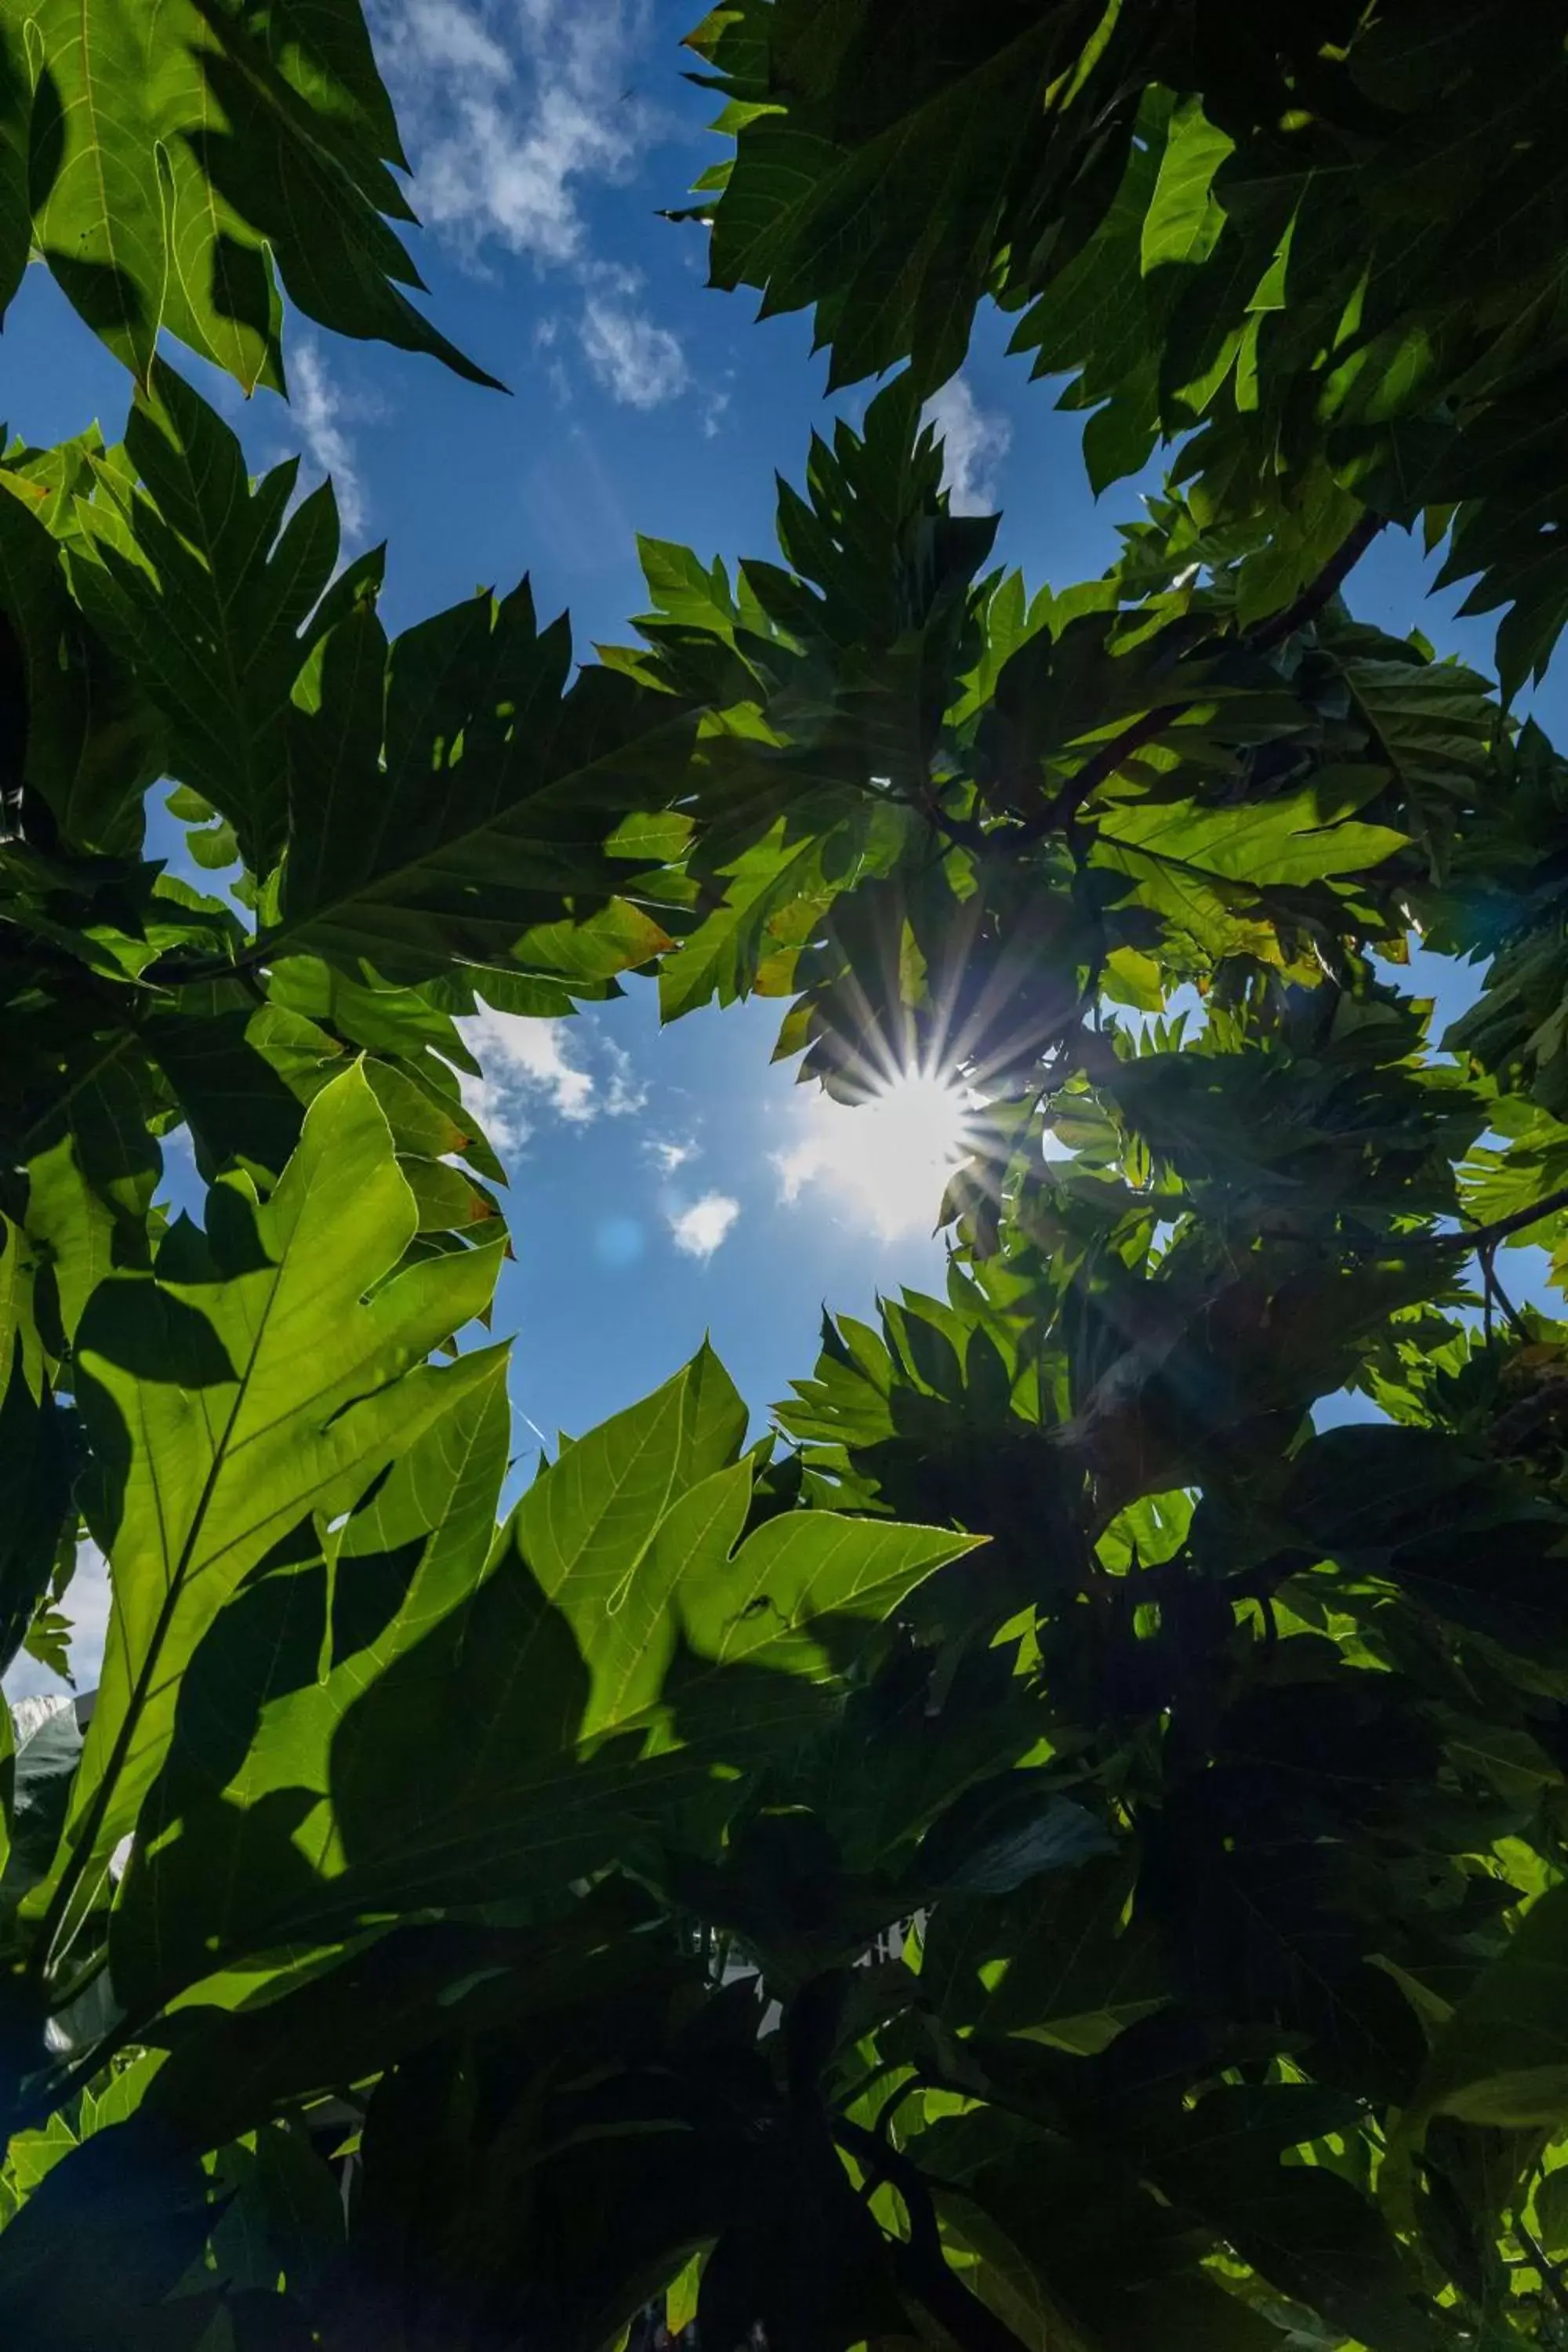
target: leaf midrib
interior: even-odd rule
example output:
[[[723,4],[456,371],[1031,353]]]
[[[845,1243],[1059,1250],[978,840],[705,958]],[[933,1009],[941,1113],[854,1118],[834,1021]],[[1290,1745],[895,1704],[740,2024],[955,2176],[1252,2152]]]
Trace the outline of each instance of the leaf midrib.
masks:
[[[46,1967],[75,1893],[85,1875],[132,1748],[141,1715],[145,1712],[151,1679],[172,1630],[192,1559],[225,1466],[235,1425],[247,1398],[288,1262],[287,1243],[264,1302],[218,1444],[215,1446],[186,1536],[171,1570],[142,1667],[132,1684],[123,1717],[80,1831],[72,1842],[71,1855],[40,1927],[39,1949]],[[164,1521],[157,1480],[157,1449],[150,1448],[161,1535]],[[325,1168],[321,1165],[310,1173],[303,1208]]]

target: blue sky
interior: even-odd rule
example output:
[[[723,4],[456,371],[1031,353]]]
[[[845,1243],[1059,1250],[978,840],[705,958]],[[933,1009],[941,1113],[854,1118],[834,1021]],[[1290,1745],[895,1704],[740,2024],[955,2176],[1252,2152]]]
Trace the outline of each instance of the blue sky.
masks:
[[[771,553],[774,468],[799,480],[811,426],[864,406],[864,392],[824,402],[825,365],[801,317],[753,323],[753,299],[708,291],[703,233],[658,218],[720,151],[706,127],[714,101],[681,79],[695,0],[387,0],[372,19],[416,171],[416,255],[442,329],[511,389],[509,398],[460,383],[432,362],[331,338],[296,319],[288,345],[293,404],[262,394],[251,404],[175,348],[169,355],[226,408],[258,468],[298,449],[310,475],[332,471],[353,546],[389,541],[385,615],[394,630],[486,584],[503,589],[529,571],[542,614],[570,608],[578,649],[620,638],[643,600],[634,533],[689,542],[703,557]],[[513,1391],[521,1470],[540,1433],[579,1432],[667,1377],[709,1332],[759,1415],[813,1364],[822,1303],[864,1314],[878,1290],[940,1283],[944,1249],[929,1233],[941,1181],[911,1176],[896,1136],[888,1144],[903,1182],[892,1230],[853,1176],[865,1114],[834,1109],[768,1060],[779,1007],[754,1003],[659,1030],[652,987],[634,982],[626,1000],[567,1024],[494,1024],[486,1043],[487,1112],[510,1163],[509,1220],[516,1258],[504,1276],[496,1328],[516,1333]],[[955,503],[1004,511],[998,554],[1037,581],[1071,582],[1104,568],[1136,488],[1122,483],[1096,505],[1082,480],[1079,426],[1005,351],[1005,325],[986,316],[962,375],[939,397]],[[0,338],[0,416],[33,441],[54,442],[98,417],[112,438],[123,424],[127,381],[34,268]],[[1450,618],[1457,597],[1425,603],[1418,551],[1389,537],[1357,572],[1352,596],[1363,615],[1401,631],[1414,625],[1485,666],[1490,632]],[[89,1678],[100,1597],[82,1591],[82,1669]]]

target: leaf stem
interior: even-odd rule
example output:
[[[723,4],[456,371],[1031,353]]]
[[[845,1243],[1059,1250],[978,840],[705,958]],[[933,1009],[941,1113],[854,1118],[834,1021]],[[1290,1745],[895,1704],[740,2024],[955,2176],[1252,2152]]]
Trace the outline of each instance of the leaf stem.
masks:
[[[1521,1317],[1501,1283],[1496,1272],[1496,1252],[1499,1245],[1496,1242],[1482,1245],[1477,1252],[1482,1274],[1485,1294],[1485,1335],[1489,1344],[1491,1338],[1493,1303],[1500,1307],[1515,1338],[1521,1340],[1528,1340],[1529,1333]]]
[[[923,2174],[907,2156],[870,2130],[837,2116],[832,2127],[841,2147],[889,2180],[905,2206],[910,2233],[908,2241],[892,2242],[893,2264],[900,2284],[944,2327],[964,2352],[1026,2352],[1020,2338],[971,2291],[947,2264],[929,2183]]]
[[[1538,2272],[1544,2284],[1560,2307],[1568,2312],[1568,2288],[1564,2284],[1561,2270],[1549,2257],[1539,2241],[1520,2217],[1516,2217],[1513,2224],[1514,2233],[1526,2250],[1531,2264]]]

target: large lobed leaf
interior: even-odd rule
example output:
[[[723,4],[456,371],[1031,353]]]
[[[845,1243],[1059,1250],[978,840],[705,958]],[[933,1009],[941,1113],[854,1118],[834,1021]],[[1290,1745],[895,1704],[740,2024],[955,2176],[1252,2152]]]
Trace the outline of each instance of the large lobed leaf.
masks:
[[[235,1601],[192,1666],[167,1778],[147,1817],[153,1839],[115,1922],[126,1985],[166,1990],[177,1954],[198,1974],[218,1955],[345,1935],[376,1916],[539,1895],[676,1828],[683,1808],[732,1810],[743,1775],[831,1713],[841,1680],[891,1612],[935,1568],[973,1548],[970,1537],[814,1512],[784,1513],[744,1534],[752,1471],[740,1454],[745,1413],[722,1369],[706,1348],[673,1381],[562,1452],[490,1544],[476,1515],[500,1484],[492,1398],[458,1397],[367,1512],[351,1519],[335,1558],[331,1617],[320,1561],[278,1570]],[[360,1637],[343,1607],[355,1570],[369,1601],[377,1556],[384,1592]],[[235,1754],[231,1722],[257,1725],[249,1751]]]
[[[688,715],[669,698],[605,669],[585,669],[568,688],[572,646],[564,620],[540,631],[526,581],[500,603],[484,594],[411,630],[390,646],[370,606],[358,604],[326,633],[299,687],[290,723],[291,832],[278,923],[266,940],[268,953],[304,950],[352,969],[360,959],[391,980],[426,981],[463,963],[559,976],[592,988],[622,969],[648,961],[667,941],[654,916],[616,894],[663,862],[662,843],[647,856],[627,820],[664,806],[679,789],[692,730]]]
[[[169,1744],[183,1668],[246,1574],[309,1513],[341,1513],[442,1408],[451,1389],[484,1376],[484,1358],[469,1358],[446,1374],[426,1369],[426,1354],[488,1306],[500,1260],[495,1248],[397,1267],[416,1226],[415,1201],[395,1164],[385,1120],[362,1072],[351,1069],[311,1104],[299,1149],[268,1202],[237,1179],[214,1190],[205,1236],[183,1222],[170,1232],[149,1275],[109,1279],[93,1296],[78,1339],[79,1382],[95,1465],[89,1520],[111,1565],[113,1604],[102,1682],[48,1899],[56,1917],[77,1888],[90,1895],[112,1849],[130,1830]]]
[[[150,381],[159,333],[167,331],[251,392],[258,383],[283,388],[279,278],[298,309],[332,330],[432,353],[476,383],[493,383],[431,325],[402,291],[421,282],[390,221],[413,219],[392,168],[405,162],[357,0],[261,9],[247,0],[174,0],[149,12],[124,0],[42,0],[21,22],[7,30],[0,108],[9,131],[0,153],[26,146],[30,173],[0,176],[5,251],[26,250],[28,231],[72,305],[144,386]],[[0,295],[14,291],[9,271],[0,270]]]
[[[1096,488],[1141,467],[1156,443],[1188,439],[1181,467],[1216,528],[1255,532],[1243,616],[1287,605],[1355,521],[1359,504],[1452,534],[1446,580],[1479,576],[1468,609],[1504,609],[1498,650],[1506,685],[1540,673],[1568,613],[1563,473],[1553,430],[1565,351],[1552,290],[1567,184],[1553,133],[1568,69],[1556,18],[1500,5],[1458,13],[1438,0],[1392,12],[1329,0],[1265,16],[1247,5],[1108,13],[1092,0],[1030,14],[1004,0],[926,0],[913,12],[889,0],[746,0],[715,9],[689,38],[729,102],[719,124],[735,146],[698,184],[715,284],[761,289],[764,311],[811,307],[837,383],[910,362],[924,390],[961,365],[984,297],[1023,313],[1014,340],[1043,374],[1067,379],[1061,404],[1089,410],[1084,455]]]

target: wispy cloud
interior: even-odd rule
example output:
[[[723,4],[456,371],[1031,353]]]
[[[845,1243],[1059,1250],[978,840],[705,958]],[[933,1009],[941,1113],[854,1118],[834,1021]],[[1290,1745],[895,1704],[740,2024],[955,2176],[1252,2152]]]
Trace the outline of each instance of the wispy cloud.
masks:
[[[579,337],[586,362],[596,381],[619,402],[642,409],[652,408],[681,394],[690,383],[690,371],[679,339],[621,300],[592,295],[586,299],[579,325]]]
[[[608,1076],[601,1105],[605,1115],[613,1118],[639,1116],[646,1108],[649,1093],[648,1085],[637,1077],[629,1053],[608,1040],[604,1040],[603,1050],[608,1068]]]
[[[353,444],[344,425],[355,410],[331,376],[318,345],[308,336],[296,331],[289,349],[289,415],[310,467],[331,478],[344,537],[352,541],[359,535],[365,522],[365,504]]]
[[[629,1055],[610,1040],[595,1039],[584,1024],[572,1024],[578,1034],[568,1045],[566,1020],[521,1017],[485,1007],[458,1024],[467,1044],[481,1065],[482,1076],[461,1075],[463,1097],[499,1152],[517,1151],[526,1144],[541,1115],[580,1127],[602,1116],[615,1118],[639,1114],[646,1105],[647,1088],[636,1079]]]
[[[378,47],[416,166],[413,202],[423,218],[481,267],[487,247],[496,247],[574,278],[584,295],[576,336],[595,379],[618,401],[647,409],[683,394],[691,378],[680,340],[634,302],[642,280],[595,255],[584,195],[595,184],[625,184],[662,131],[661,120],[635,87],[636,61],[653,26],[651,0],[380,0],[375,13]]]
[[[584,184],[629,178],[658,131],[653,117],[625,80],[627,60],[640,49],[652,20],[648,0],[517,0],[508,8],[492,0],[386,0],[374,11],[379,50],[416,162],[415,205],[426,222],[450,232],[475,253],[489,240],[548,266],[588,260],[590,237],[581,204]]]
[[[731,1197],[715,1191],[707,1193],[688,1206],[667,1211],[667,1222],[677,1250],[700,1260],[709,1260],[726,1239],[740,1214],[740,1203]]]
[[[717,437],[722,428],[722,421],[731,405],[731,393],[724,388],[710,392],[706,399],[702,419],[703,438],[711,440]]]
[[[700,1146],[691,1139],[649,1138],[645,1139],[643,1148],[647,1154],[665,1174],[671,1175],[700,1155]]]
[[[823,1143],[814,1138],[769,1155],[779,1180],[779,1198],[782,1205],[791,1206],[797,1202],[805,1186],[825,1171],[828,1164],[828,1153]]]
[[[1005,414],[982,409],[962,373],[952,378],[925,404],[923,418],[935,425],[944,443],[943,480],[953,512],[960,514],[992,513],[997,502],[997,474],[1011,445],[1012,428]]]

